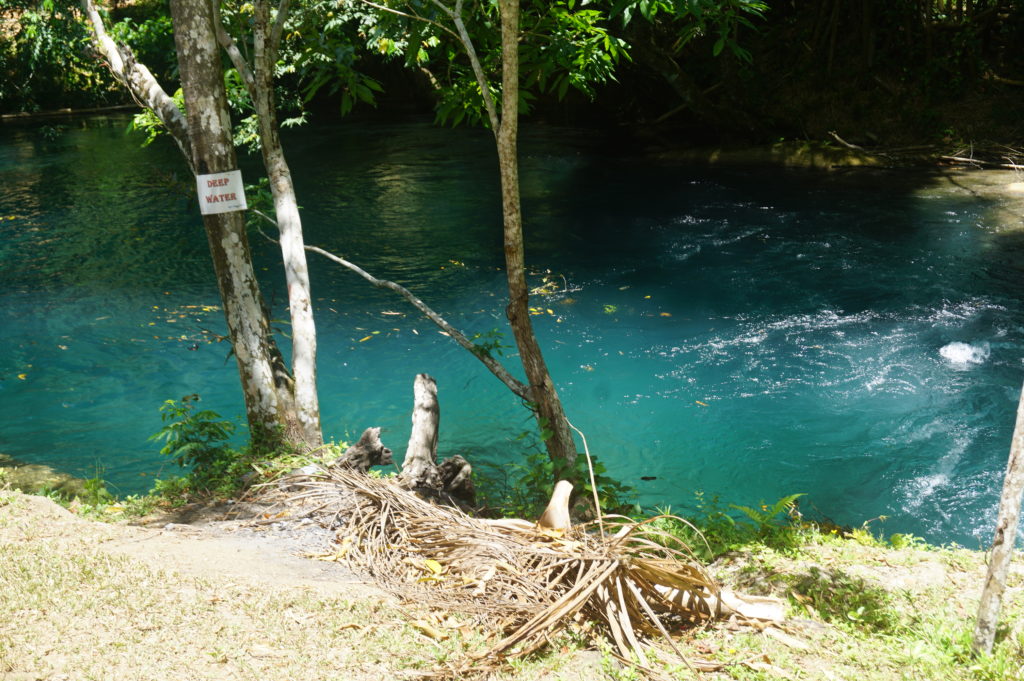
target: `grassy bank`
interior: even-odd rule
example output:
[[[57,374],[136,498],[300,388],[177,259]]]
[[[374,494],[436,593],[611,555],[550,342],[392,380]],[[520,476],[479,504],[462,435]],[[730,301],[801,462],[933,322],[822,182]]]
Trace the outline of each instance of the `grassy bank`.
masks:
[[[170,554],[158,552],[164,531],[86,520],[44,498],[0,490],[0,680],[166,678],[354,679],[409,678],[447,668],[468,653],[486,648],[488,634],[455,614],[418,611],[414,605],[400,604],[369,586],[271,577],[274,556],[260,558],[248,575],[234,543],[228,551],[205,533],[178,539]],[[780,596],[787,601],[789,621],[784,627],[759,629],[722,623],[707,629],[675,631],[687,655],[721,663],[721,670],[700,675],[711,679],[1014,680],[1024,677],[1024,570],[1017,564],[1010,580],[1000,635],[993,655],[975,659],[969,651],[974,611],[984,572],[984,555],[962,549],[928,547],[906,536],[886,545],[865,531],[844,533],[794,525],[735,543],[712,566],[723,583],[748,593]],[[643,674],[619,664],[586,630],[560,637],[546,653],[504,669],[494,677],[514,679],[644,678]],[[666,653],[660,675],[683,679],[695,676]]]

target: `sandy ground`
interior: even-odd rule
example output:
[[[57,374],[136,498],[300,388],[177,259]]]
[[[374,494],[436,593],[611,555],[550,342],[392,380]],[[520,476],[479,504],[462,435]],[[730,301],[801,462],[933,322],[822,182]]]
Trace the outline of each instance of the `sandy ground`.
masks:
[[[117,534],[104,544],[105,550],[144,562],[156,568],[172,566],[175,572],[207,578],[226,578],[287,587],[306,587],[324,595],[341,595],[351,597],[385,597],[383,593],[338,563],[311,559],[307,556],[329,550],[330,533],[308,522],[277,521],[254,524],[252,520],[226,519],[222,510],[212,509],[191,518],[161,518],[142,527],[121,525]],[[187,524],[167,520],[188,520]]]
[[[161,518],[147,526],[101,523],[80,518],[47,498],[0,491],[0,681],[103,679],[352,679],[356,681],[405,677],[405,670],[429,667],[438,655],[409,625],[409,610],[335,562],[303,557],[325,550],[328,531],[297,521],[257,522],[225,518],[218,508],[189,517]]]

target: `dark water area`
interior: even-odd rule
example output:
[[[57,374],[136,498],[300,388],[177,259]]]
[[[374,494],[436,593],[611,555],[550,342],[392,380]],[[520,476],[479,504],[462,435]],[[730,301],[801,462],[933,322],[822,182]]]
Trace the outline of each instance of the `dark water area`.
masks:
[[[1024,227],[1012,199],[961,188],[922,172],[809,173],[773,170],[716,170],[634,155],[603,132],[528,127],[522,143],[523,196],[533,285],[555,282],[558,292],[534,298],[534,321],[569,414],[614,476],[638,487],[641,504],[686,510],[698,489],[729,502],[754,504],[805,491],[806,505],[845,525],[888,515],[881,529],[976,547],[989,541],[1024,368],[1024,316],[1018,302],[1024,294]],[[164,400],[199,392],[205,407],[240,420],[243,410],[234,360],[214,337],[225,329],[190,175],[166,140],[144,149],[125,129],[126,119],[100,117],[78,122],[53,135],[32,127],[0,128],[0,452],[90,478],[99,470],[118,493],[137,493],[175,470],[146,438],[161,426],[157,410]],[[506,330],[497,178],[491,140],[485,131],[439,129],[420,122],[309,128],[285,137],[309,242],[340,253],[376,275],[403,283],[467,333]],[[528,416],[504,387],[395,295],[372,289],[356,276],[311,255],[319,340],[319,379],[325,436],[350,441],[369,425],[381,425],[385,443],[401,453],[408,437],[414,374],[425,371],[438,379],[442,412],[441,452],[506,466],[522,461]],[[254,256],[276,318],[286,318],[285,289],[276,246],[252,235]],[[240,162],[247,182],[260,175],[256,157]]]

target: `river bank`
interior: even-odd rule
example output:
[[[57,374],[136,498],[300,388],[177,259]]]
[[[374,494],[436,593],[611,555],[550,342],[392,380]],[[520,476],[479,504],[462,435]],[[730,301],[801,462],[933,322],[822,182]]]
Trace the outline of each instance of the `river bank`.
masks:
[[[138,524],[89,522],[44,498],[0,490],[0,552],[5,557],[0,582],[0,680],[95,678],[182,679],[258,678],[265,680],[346,678],[356,680],[435,677],[466,653],[486,648],[489,634],[456,613],[429,612],[395,600],[329,558],[331,551],[298,542],[295,530],[230,518],[224,505],[185,516],[157,516]],[[970,631],[985,564],[982,553],[914,544],[893,548],[855,533],[845,541],[821,535],[784,552],[755,544],[722,557],[711,568],[722,581],[745,591],[785,597],[788,610],[785,626],[761,629],[724,623],[707,629],[673,631],[686,655],[720,663],[720,671],[702,674],[701,679],[826,679],[894,681],[900,679],[1011,681],[1024,673],[1024,570],[1018,563],[1010,576],[1001,633],[993,657],[974,660],[969,655]],[[554,640],[552,649],[489,677],[522,681],[591,678],[641,678],[624,669],[584,630]],[[695,677],[668,661],[658,674],[682,680]]]

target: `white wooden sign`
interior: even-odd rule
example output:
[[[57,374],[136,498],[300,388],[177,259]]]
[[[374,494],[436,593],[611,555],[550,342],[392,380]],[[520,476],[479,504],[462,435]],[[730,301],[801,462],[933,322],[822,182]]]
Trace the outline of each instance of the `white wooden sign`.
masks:
[[[240,169],[225,172],[201,175],[196,175],[200,209],[203,215],[245,210],[247,207]]]

